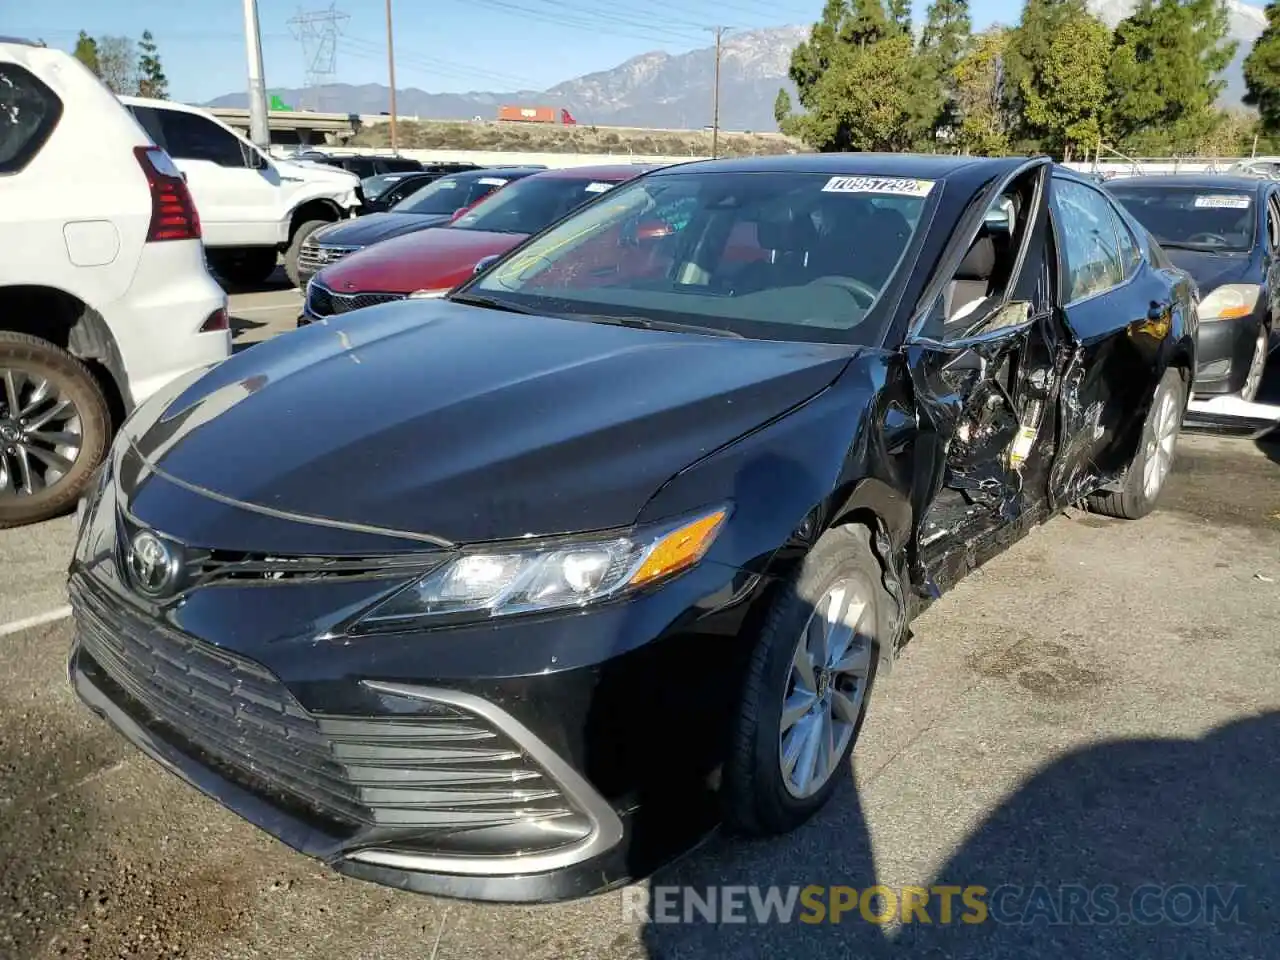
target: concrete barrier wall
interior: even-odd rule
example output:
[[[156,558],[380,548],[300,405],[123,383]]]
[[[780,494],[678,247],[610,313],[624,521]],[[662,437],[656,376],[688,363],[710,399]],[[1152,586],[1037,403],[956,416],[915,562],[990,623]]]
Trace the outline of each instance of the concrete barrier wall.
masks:
[[[538,165],[554,168],[609,164],[650,163],[670,164],[703,158],[687,156],[652,156],[621,153],[607,154],[539,153],[500,151],[407,149],[399,151],[401,155],[424,162],[467,162],[485,166]],[[354,148],[332,148],[336,153],[386,154],[388,149]],[[284,157],[292,152],[291,148],[274,146],[271,151],[274,156]]]

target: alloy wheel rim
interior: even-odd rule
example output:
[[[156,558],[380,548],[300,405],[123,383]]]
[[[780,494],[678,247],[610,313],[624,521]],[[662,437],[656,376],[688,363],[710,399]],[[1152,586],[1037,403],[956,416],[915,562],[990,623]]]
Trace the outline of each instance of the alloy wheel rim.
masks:
[[[1241,394],[1241,398],[1248,402],[1252,402],[1260,389],[1268,355],[1269,337],[1266,329],[1261,327],[1255,345],[1255,349]]]
[[[871,639],[866,627],[873,609],[853,580],[842,580],[831,586],[813,609],[794,648],[783,699],[779,736],[779,760],[785,788],[795,798],[806,798],[818,792],[831,779],[853,735],[865,695],[871,660]]]
[[[1146,454],[1144,468],[1144,492],[1148,500],[1153,500],[1158,494],[1169,472],[1172,463],[1178,430],[1178,425],[1173,394],[1166,390],[1160,397],[1153,421],[1152,433],[1146,444]]]
[[[80,414],[74,402],[65,396],[52,380],[18,368],[0,367],[0,500],[39,494],[57,484],[70,473],[82,450],[83,440]]]

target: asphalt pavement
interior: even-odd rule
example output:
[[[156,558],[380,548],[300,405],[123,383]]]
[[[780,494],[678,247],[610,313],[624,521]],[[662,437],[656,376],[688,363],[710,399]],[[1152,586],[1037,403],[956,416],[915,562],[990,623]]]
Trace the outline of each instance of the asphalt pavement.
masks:
[[[998,958],[1273,957],[1280,955],[1280,483],[1280,448],[1237,439],[1185,437],[1160,511],[1132,524],[1083,514],[1057,518],[973,575],[916,622],[914,639],[892,673],[880,680],[847,783],[819,818],[789,837],[760,842],[717,837],[643,885],[568,905],[528,907],[481,905],[422,897],[339,877],[247,825],[133,750],[75,700],[64,675],[71,629],[64,619],[0,636],[0,957],[366,958],[618,958],[951,957]],[[1080,922],[959,922],[871,923],[854,911],[838,923],[755,923],[703,923],[650,923],[623,908],[661,887],[739,885],[972,887],[1028,889],[1039,882],[1052,891],[1140,883],[1244,891],[1239,914],[1214,926],[1202,923]],[[59,609],[70,538],[69,520],[0,534],[0,625]],[[291,328],[299,296],[278,287],[232,298],[238,344]]]

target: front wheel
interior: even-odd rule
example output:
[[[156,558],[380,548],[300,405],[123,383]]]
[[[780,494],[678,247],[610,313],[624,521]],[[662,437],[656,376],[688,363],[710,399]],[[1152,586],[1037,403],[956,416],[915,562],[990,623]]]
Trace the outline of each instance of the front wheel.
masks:
[[[330,221],[320,220],[314,220],[302,223],[295,232],[285,253],[284,264],[286,275],[294,287],[300,287],[300,275],[299,262],[302,246],[310,235],[320,228],[328,225]]]
[[[1265,324],[1260,324],[1250,364],[1241,393],[1241,399],[1247,402],[1253,402],[1260,390],[1268,358],[1270,343],[1270,332]]]
[[[1169,368],[1158,385],[1145,423],[1137,452],[1127,471],[1121,491],[1100,491],[1088,497],[1089,508],[1094,512],[1122,519],[1139,519],[1153,511],[1163,490],[1172,466],[1185,406],[1185,384],[1179,369]]]
[[[110,440],[111,420],[106,398],[90,370],[74,356],[44,340],[23,334],[0,332],[0,529],[22,525],[53,517],[72,509],[90,481],[93,471],[104,457]]]
[[[799,827],[824,805],[838,785],[863,722],[882,643],[890,641],[893,601],[883,586],[880,564],[871,547],[869,529],[853,525],[829,530],[812,549],[793,578],[775,600],[753,651],[723,778],[723,798],[728,825],[742,832],[757,835],[781,834]]]

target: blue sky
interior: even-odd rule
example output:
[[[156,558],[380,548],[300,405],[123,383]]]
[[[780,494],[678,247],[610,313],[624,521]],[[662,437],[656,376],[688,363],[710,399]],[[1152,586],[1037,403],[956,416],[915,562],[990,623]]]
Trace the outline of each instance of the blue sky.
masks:
[[[704,28],[717,23],[742,28],[811,23],[820,13],[822,0],[573,0],[434,0],[430,4],[393,0],[398,86],[441,92],[481,90],[541,89],[582,74],[612,67],[631,56],[657,49],[678,53],[710,44],[710,35]],[[136,38],[147,28],[155,35],[174,99],[199,102],[246,87],[241,0],[51,0],[19,6],[12,0],[3,32],[45,40],[50,45],[70,49],[80,28],[94,35],[124,35]],[[336,0],[336,8],[347,15],[336,50],[336,81],[356,84],[387,81],[383,0]],[[298,0],[258,0],[267,85],[297,88],[304,80],[303,49],[287,22],[300,11]],[[976,26],[1016,20],[1021,0],[970,0]],[[330,0],[310,0],[301,9],[326,9]],[[925,4],[916,0],[918,18]]]

